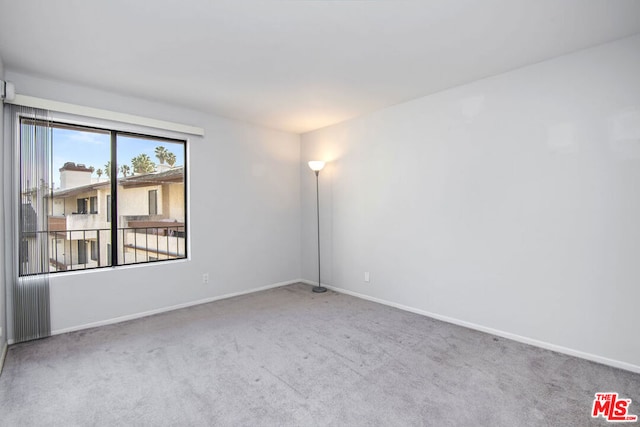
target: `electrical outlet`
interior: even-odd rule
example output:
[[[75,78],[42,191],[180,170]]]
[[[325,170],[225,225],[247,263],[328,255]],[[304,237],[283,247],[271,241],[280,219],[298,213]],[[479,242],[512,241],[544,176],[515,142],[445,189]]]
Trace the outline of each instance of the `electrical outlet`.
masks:
[[[209,273],[204,273],[202,276],[202,283],[205,284],[209,283]]]
[[[368,272],[364,272],[364,281],[368,283],[370,282],[370,273]]]

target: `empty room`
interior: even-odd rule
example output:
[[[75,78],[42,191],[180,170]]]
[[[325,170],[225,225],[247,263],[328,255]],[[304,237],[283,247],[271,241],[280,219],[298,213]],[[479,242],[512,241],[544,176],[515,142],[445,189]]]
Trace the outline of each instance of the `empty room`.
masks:
[[[640,0],[212,1],[0,0],[0,392],[0,426],[571,426],[640,425]]]

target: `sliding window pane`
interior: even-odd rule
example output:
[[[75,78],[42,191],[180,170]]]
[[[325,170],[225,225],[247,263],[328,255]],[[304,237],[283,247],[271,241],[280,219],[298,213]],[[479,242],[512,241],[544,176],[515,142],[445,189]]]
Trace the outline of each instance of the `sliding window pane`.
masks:
[[[131,264],[186,257],[186,230],[185,161],[186,147],[184,141],[125,134],[117,134],[118,189],[117,200],[118,212],[118,264]]]
[[[51,213],[49,222],[50,252],[52,271],[80,270],[111,265],[108,260],[107,247],[111,240],[110,225],[107,221],[107,207],[105,201],[111,192],[109,164],[111,148],[109,131],[65,124],[53,124],[53,165],[54,173],[58,178],[52,194]]]
[[[106,244],[110,241],[109,226],[105,223],[106,207],[99,204],[99,200],[110,193],[110,184],[102,165],[110,155],[110,133],[106,131],[71,125],[23,119],[21,130],[21,181],[23,197],[21,207],[23,241],[21,251],[25,256],[21,257],[20,274],[32,274],[47,271],[54,272],[90,268],[107,265]],[[46,145],[50,151],[47,163],[34,166],[32,158],[44,150]],[[85,245],[93,245],[97,259],[87,260]],[[47,139],[38,136],[46,132]],[[38,257],[32,256],[31,252],[38,253]],[[37,261],[40,266],[30,265]],[[46,260],[42,259],[42,254],[46,255]],[[37,249],[46,247],[46,251]]]

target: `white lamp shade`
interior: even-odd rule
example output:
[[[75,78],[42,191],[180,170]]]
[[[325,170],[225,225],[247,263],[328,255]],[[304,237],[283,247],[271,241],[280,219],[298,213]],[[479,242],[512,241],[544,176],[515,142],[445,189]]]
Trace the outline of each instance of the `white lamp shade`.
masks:
[[[325,165],[325,162],[323,161],[309,161],[308,164],[311,170],[315,171],[319,171],[323,169]]]

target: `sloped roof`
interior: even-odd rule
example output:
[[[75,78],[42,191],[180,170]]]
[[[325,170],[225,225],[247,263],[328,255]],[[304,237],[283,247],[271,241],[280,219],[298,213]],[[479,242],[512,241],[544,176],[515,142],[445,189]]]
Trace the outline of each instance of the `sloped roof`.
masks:
[[[182,182],[184,179],[184,166],[179,166],[163,172],[157,172],[146,174],[132,176],[120,179],[119,182],[124,188],[129,187],[151,185],[158,185],[168,183],[173,183]]]
[[[110,181],[106,181],[98,183],[94,183],[81,186],[63,189],[55,190],[53,192],[53,197],[66,197],[79,194],[98,189],[98,188],[107,187],[110,185]]]
[[[125,188],[130,187],[137,187],[151,185],[159,185],[167,183],[178,183],[184,181],[184,167],[180,166],[163,172],[157,172],[145,174],[129,176],[118,179],[118,184]],[[67,197],[84,193],[101,188],[110,186],[110,180],[102,182],[90,184],[71,188],[55,190],[52,197]]]

